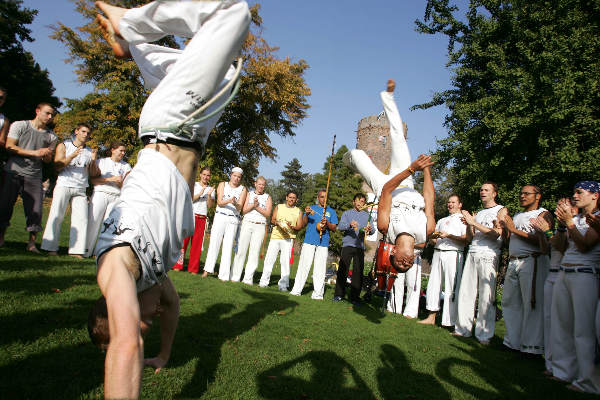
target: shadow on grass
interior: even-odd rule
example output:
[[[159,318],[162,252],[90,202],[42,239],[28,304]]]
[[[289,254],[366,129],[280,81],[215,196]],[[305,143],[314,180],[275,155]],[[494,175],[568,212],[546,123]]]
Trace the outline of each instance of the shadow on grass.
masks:
[[[333,352],[329,351],[312,351],[300,357],[285,363],[280,364],[263,372],[257,377],[259,394],[262,398],[271,399],[297,399],[301,398],[318,399],[374,399],[375,397],[358,373],[350,364]],[[313,372],[309,381],[289,375],[289,371],[297,368],[302,364],[308,364],[307,368]]]
[[[501,338],[495,337],[489,346],[482,346],[473,338],[457,338],[457,340],[468,347],[456,344],[451,346],[456,349],[457,356],[443,359],[437,363],[435,370],[436,375],[443,381],[453,386],[460,391],[478,399],[515,399],[524,398],[569,399],[586,399],[591,397],[590,395],[575,393],[566,389],[564,385],[547,379],[542,372],[545,368],[542,359],[523,359],[518,352],[504,351]],[[472,374],[477,375],[484,381],[487,387],[479,386],[468,380]],[[513,365],[512,369],[500,368],[496,366],[509,364]],[[470,368],[470,373],[461,374],[460,369]]]
[[[451,399],[449,394],[435,377],[429,374],[419,372],[412,370],[410,365],[407,361],[406,356],[396,347],[392,345],[386,344],[381,346],[380,358],[383,364],[377,371],[377,378],[379,390],[384,399],[412,398],[415,399]]]
[[[95,270],[86,275],[82,274],[61,276],[54,275],[50,275],[37,269],[35,275],[29,274],[23,277],[18,277],[8,278],[0,280],[0,291],[11,292],[23,292],[27,295],[41,295],[55,293],[58,295],[66,290],[75,286],[88,285],[96,285],[96,281]],[[56,262],[56,266],[64,266],[64,263]],[[46,264],[44,265],[49,269],[53,267]]]
[[[381,313],[383,302],[383,298],[377,296],[373,296],[370,301],[365,301],[359,306],[353,306],[353,311],[365,317],[368,321],[373,323],[380,324],[385,315]]]
[[[231,316],[224,316],[236,308],[233,304],[225,303],[218,303],[210,306],[205,313],[180,318],[170,363],[174,366],[180,366],[186,363],[191,359],[197,359],[195,371],[193,376],[177,397],[182,398],[196,398],[201,396],[206,392],[208,385],[212,383],[221,358],[221,349],[224,344],[251,329],[256,325],[266,316],[278,311],[294,307],[299,304],[292,300],[288,296],[275,293],[258,293],[243,288],[242,292],[256,300]],[[160,337],[154,334],[151,342],[147,342],[146,356],[151,356],[151,352],[158,352]]]

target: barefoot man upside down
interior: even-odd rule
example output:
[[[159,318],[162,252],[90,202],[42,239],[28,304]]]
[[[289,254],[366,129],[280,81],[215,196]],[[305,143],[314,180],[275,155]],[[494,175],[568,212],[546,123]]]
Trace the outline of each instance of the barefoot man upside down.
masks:
[[[233,75],[232,61],[238,55],[248,31],[250,16],[246,2],[194,1],[155,1],[138,8],[126,9],[109,5],[100,1],[95,4],[107,17],[97,16],[102,32],[118,58],[132,57],[140,69],[146,88],[153,89],[141,112],[139,123],[139,135],[145,146],[138,154],[138,162],[124,182],[119,200],[103,224],[95,251],[98,265],[97,281],[106,303],[107,323],[90,327],[90,333],[98,333],[99,326],[108,325],[108,333],[97,335],[108,344],[105,365],[105,398],[137,398],[140,392],[143,358],[142,328],[147,327],[152,316],[160,314],[161,330],[161,350],[158,356],[145,362],[159,371],[168,361],[179,315],[178,297],[167,275],[168,270],[177,260],[183,239],[193,233],[193,211],[191,194],[202,149],[220,114],[199,123],[179,129],[178,125],[212,97]],[[148,44],[170,34],[191,38],[184,51]],[[226,100],[220,99],[206,111],[216,110]],[[91,315],[90,321],[99,320]]]

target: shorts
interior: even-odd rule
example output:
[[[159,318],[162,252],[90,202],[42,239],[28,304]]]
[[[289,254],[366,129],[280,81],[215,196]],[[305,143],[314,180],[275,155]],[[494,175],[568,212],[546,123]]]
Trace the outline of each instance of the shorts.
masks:
[[[118,245],[128,243],[134,251],[140,262],[142,273],[136,284],[138,293],[166,280],[168,271],[177,261],[184,238],[192,235],[194,228],[194,219],[192,199],[188,184],[172,162],[166,157],[153,149],[143,149],[138,154],[138,162],[124,181],[120,196],[111,212],[102,224],[94,254],[99,258],[103,253]]]

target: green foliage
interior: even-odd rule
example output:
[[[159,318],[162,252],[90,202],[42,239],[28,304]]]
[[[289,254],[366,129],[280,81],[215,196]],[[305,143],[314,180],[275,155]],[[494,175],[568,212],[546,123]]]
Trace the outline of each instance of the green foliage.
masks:
[[[332,164],[327,205],[335,210],[339,221],[343,212],[353,207],[353,198],[356,193],[362,192],[362,180],[359,175],[349,168],[343,162],[343,156],[348,150],[346,146],[342,145],[334,155]],[[322,189],[326,189],[331,156],[329,156],[323,166],[323,173],[318,173],[314,175],[313,180],[314,183],[307,187],[302,198],[301,208],[309,205],[314,204],[318,191]],[[341,254],[342,233],[336,232],[330,235],[329,251],[337,255]],[[299,235],[303,238],[305,229]]]
[[[431,34],[442,33],[450,39],[448,65],[452,70],[452,88],[435,94],[430,102],[414,107],[425,108],[444,104],[449,110],[445,123],[450,135],[438,142],[437,157],[441,167],[449,166],[449,183],[465,200],[465,208],[479,208],[478,189],[483,181],[492,180],[500,184],[499,201],[515,211],[518,207],[518,194],[521,186],[529,183],[541,186],[544,206],[552,209],[557,198],[570,194],[574,183],[582,179],[598,179],[600,108],[600,2],[577,0],[541,1],[471,0],[464,16],[446,0],[428,0],[424,20],[416,21],[419,32]]]
[[[48,71],[43,69],[36,63],[32,54],[23,50],[22,41],[33,41],[30,35],[31,31],[25,26],[32,23],[37,11],[22,7],[22,0],[5,0],[0,3],[0,85],[8,91],[7,100],[1,111],[12,121],[35,118],[35,106],[42,102],[48,102],[56,106],[60,106],[60,100],[53,95],[55,89],[48,76]]]
[[[308,174],[301,171],[302,166],[297,158],[293,158],[289,163],[285,165],[284,170],[280,173],[284,177],[280,182],[285,190],[285,192],[291,191],[295,191],[299,198],[306,191]]]
[[[215,180],[225,180],[232,166],[239,166],[244,169],[243,185],[251,186],[258,172],[257,168],[261,156],[273,159],[277,156],[275,148],[271,146],[269,135],[294,136],[294,129],[306,115],[307,103],[305,98],[311,94],[302,75],[309,66],[302,60],[293,63],[289,58],[279,59],[275,54],[277,48],[269,46],[260,35],[262,20],[258,13],[260,7],[256,5],[251,9],[252,29],[243,46],[244,65],[241,88],[237,96],[227,108],[208,140],[205,158],[201,164],[211,167]],[[77,65],[78,80],[92,84],[96,90],[81,99],[68,99],[69,111],[65,112],[58,121],[59,129],[69,132],[79,120],[90,121],[95,128],[94,142],[106,143],[117,138],[123,140],[132,147],[139,146],[137,138],[137,122],[144,103],[149,93],[143,88],[139,70],[134,62],[115,59],[109,46],[103,39],[94,18],[98,11],[91,0],[74,0],[77,11],[89,19],[89,23],[79,28],[72,28],[62,23],[55,27],[53,37],[66,45],[70,55],[69,61]],[[112,3],[128,8],[144,4],[147,0],[126,0]],[[172,37],[164,37],[158,44],[178,48],[180,43]]]

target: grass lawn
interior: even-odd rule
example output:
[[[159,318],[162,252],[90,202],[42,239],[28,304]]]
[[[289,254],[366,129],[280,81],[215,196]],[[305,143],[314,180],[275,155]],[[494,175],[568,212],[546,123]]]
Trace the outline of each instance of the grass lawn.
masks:
[[[223,283],[212,277],[205,279],[183,272],[169,272],[181,298],[181,315],[171,358],[167,368],[156,375],[149,368],[143,373],[142,398],[149,399],[458,399],[580,399],[592,397],[569,392],[562,384],[544,378],[542,360],[522,360],[519,355],[502,349],[503,321],[497,323],[496,336],[489,347],[484,347],[474,340],[453,338],[444,328],[423,326],[397,315],[380,316],[381,299],[376,298],[372,304],[354,308],[348,302],[332,303],[333,289],[327,286],[325,301],[311,300],[309,283],[300,298],[277,291],[278,267],[276,266],[268,289],[236,283]],[[7,243],[0,251],[0,399],[95,399],[103,396],[103,354],[89,342],[85,325],[89,308],[100,293],[95,281],[95,264],[93,260],[78,260],[65,256],[50,258],[44,255],[34,255],[25,251],[26,236],[22,207],[18,205],[6,237]],[[145,340],[145,356],[154,356],[159,350],[159,330],[156,325]],[[66,254],[68,229],[63,229],[61,254]],[[260,277],[261,264],[254,281]]]

